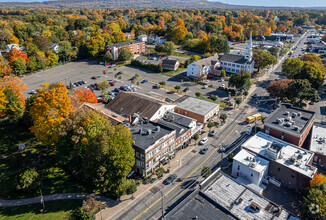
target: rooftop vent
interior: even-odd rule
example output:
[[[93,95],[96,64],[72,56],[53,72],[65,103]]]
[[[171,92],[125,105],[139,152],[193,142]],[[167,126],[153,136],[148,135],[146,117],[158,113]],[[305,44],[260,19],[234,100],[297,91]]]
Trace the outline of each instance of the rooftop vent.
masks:
[[[284,115],[288,116],[289,115],[289,111],[286,111]]]
[[[151,128],[150,130],[149,128],[146,132],[146,135],[150,135],[152,132]]]
[[[294,118],[298,115],[296,114],[298,113],[292,112],[291,116],[292,114],[292,118]]]
[[[277,118],[276,121],[277,124],[282,124],[283,122],[283,118]]]
[[[297,159],[302,159],[303,158],[303,154],[301,153],[299,153],[297,157]]]
[[[292,123],[288,122],[284,125],[287,127],[291,127]]]
[[[252,168],[255,168],[257,164],[255,163],[257,162],[250,162],[249,166]]]
[[[151,131],[154,133],[159,132],[160,131],[160,127],[159,126],[155,126],[157,127]]]
[[[294,130],[297,131],[298,131],[299,127],[298,129],[298,126],[294,126]]]
[[[296,113],[299,115],[297,116],[301,116],[301,112]]]
[[[294,156],[291,156],[289,160],[291,164],[292,163],[295,163],[296,160]]]

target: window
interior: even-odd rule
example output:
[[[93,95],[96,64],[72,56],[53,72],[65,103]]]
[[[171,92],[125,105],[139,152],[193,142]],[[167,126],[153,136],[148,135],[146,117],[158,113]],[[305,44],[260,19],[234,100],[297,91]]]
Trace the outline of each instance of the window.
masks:
[[[185,112],[186,117],[187,116],[187,112]]]
[[[235,64],[232,64],[232,67],[235,67]]]
[[[178,113],[180,113],[180,109],[178,109]]]
[[[149,168],[149,162],[146,163],[146,168]]]
[[[239,164],[237,169],[240,170],[240,167]]]
[[[239,177],[239,172],[237,172],[237,177]]]
[[[251,177],[253,177],[253,174],[251,174]]]
[[[282,132],[282,136],[281,138],[283,141],[284,137],[284,132]]]
[[[290,176],[293,178],[295,178],[295,175],[293,174]]]
[[[279,171],[280,171],[280,168],[276,169]]]

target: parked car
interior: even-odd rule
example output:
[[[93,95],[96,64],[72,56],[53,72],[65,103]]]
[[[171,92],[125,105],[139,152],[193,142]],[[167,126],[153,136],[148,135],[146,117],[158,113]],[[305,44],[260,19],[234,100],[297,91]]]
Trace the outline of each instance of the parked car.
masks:
[[[175,174],[170,175],[167,179],[166,178],[163,182],[164,185],[168,185],[174,181],[177,177],[177,175]]]
[[[159,89],[160,88],[158,84],[156,84],[152,87],[155,89]]]
[[[209,87],[206,85],[205,85],[201,88],[206,89]]]
[[[116,74],[119,75],[123,74],[124,73],[120,71]]]
[[[108,83],[112,86],[115,86],[115,83],[114,82],[110,82]]]
[[[210,132],[209,131],[209,136],[214,136],[217,132],[215,129],[213,130]]]
[[[222,89],[225,89],[225,84],[223,84],[219,87]]]
[[[116,64],[109,65],[111,66],[111,68],[117,67],[116,66]]]
[[[118,93],[120,93],[121,90],[119,88],[115,88],[114,91]]]
[[[141,83],[145,83],[149,81],[145,79],[146,80],[141,81]]]
[[[171,161],[169,159],[165,158],[161,161],[162,166],[163,165],[165,165],[169,163]]]
[[[37,93],[38,92],[34,90],[30,90],[32,91],[28,94],[32,94],[32,95]]]
[[[87,84],[87,81],[83,80],[82,79],[83,84]]]
[[[182,91],[185,92],[186,92],[190,90],[189,87],[187,87]]]
[[[95,79],[93,80],[100,78],[96,76],[92,76],[94,77],[91,77],[91,79]]]
[[[207,143],[208,139],[209,138],[205,137],[198,143],[201,145],[205,145],[203,144]]]
[[[223,145],[225,146],[220,146],[219,151],[220,152],[227,152],[229,150],[231,146],[229,145]]]
[[[174,101],[168,98],[165,98],[165,102],[166,101],[170,103],[174,103],[172,102]]]
[[[208,152],[208,147],[203,148],[200,152],[200,154],[206,154],[207,150]]]

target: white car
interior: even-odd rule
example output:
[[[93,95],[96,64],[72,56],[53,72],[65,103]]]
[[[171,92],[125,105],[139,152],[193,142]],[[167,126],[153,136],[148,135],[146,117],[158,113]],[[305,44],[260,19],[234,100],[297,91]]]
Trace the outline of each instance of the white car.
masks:
[[[203,144],[207,143],[208,139],[209,138],[205,137],[198,143],[201,145],[205,145]]]
[[[203,89],[207,89],[208,87],[209,86],[205,85],[204,84]]]
[[[225,84],[223,84],[219,87],[223,89],[225,88]]]

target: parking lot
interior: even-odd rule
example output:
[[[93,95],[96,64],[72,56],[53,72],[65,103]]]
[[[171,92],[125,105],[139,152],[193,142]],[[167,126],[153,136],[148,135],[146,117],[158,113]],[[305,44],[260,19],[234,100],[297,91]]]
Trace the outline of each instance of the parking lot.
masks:
[[[124,66],[116,69],[116,72],[112,69],[108,69],[107,74],[103,74],[104,66],[99,64],[96,64],[92,61],[81,61],[68,64],[44,71],[22,77],[23,82],[26,84],[28,89],[24,94],[29,98],[31,90],[36,90],[46,83],[52,83],[61,82],[68,86],[70,82],[72,83],[84,80],[86,83],[75,88],[85,88],[92,84],[101,82],[106,80],[115,84],[108,89],[108,92],[120,87],[131,83],[131,78],[136,74],[140,75],[138,80],[139,84],[135,83],[134,86],[137,92],[153,96],[160,99],[167,98],[175,100],[182,96],[165,90],[152,88],[155,84],[165,80],[167,86],[174,88],[176,85],[180,85],[182,90],[189,88],[188,94],[194,97],[196,92],[199,92],[206,96],[213,94],[222,99],[227,97],[227,93],[213,88],[209,88],[203,89],[203,86],[187,81],[182,80],[180,77],[173,77],[130,66]],[[216,79],[210,80],[210,84],[225,84],[226,87],[228,82],[220,82]],[[116,78],[113,76],[119,72],[124,72]],[[95,90],[95,95],[100,95],[100,91]],[[145,83],[141,83],[144,79],[149,80]],[[90,79],[94,76],[99,77],[96,79]],[[183,77],[186,73],[180,73]]]

